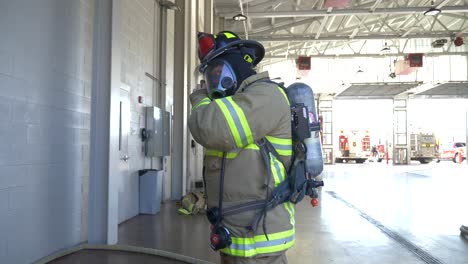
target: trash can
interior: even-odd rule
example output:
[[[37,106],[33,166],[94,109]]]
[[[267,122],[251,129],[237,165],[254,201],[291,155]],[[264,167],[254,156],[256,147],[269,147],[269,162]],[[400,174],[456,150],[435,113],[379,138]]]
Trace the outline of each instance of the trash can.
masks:
[[[139,214],[156,214],[160,211],[160,207],[162,194],[162,182],[163,170],[146,169],[144,170],[139,170]]]

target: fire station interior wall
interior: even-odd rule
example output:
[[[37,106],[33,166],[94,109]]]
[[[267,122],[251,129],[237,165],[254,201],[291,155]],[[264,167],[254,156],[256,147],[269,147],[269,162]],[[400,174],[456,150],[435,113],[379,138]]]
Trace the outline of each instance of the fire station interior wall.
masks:
[[[91,78],[93,25],[93,1],[64,1],[43,0],[39,1],[1,1],[0,8],[0,85],[0,198],[0,263],[29,263],[58,250],[75,245],[86,239],[87,190],[89,173]]]
[[[198,16],[199,12],[198,6],[199,1],[193,1],[188,7],[187,11],[190,16],[189,18],[188,33],[187,31],[188,36],[187,40],[188,44],[188,56],[187,60],[188,70],[188,77],[187,75],[189,93],[195,86],[197,82],[197,78],[195,68],[197,64],[196,57],[195,57],[197,45],[196,40],[196,32],[198,29],[198,25],[199,19],[202,19]],[[184,187],[184,193],[190,190],[198,172],[197,146],[193,147],[192,146],[191,142],[193,139],[190,133],[188,133],[187,160],[187,168],[186,183]],[[189,101],[187,108],[190,112],[191,106]]]
[[[166,84],[165,89],[165,109],[173,115],[174,103],[174,98],[173,100],[174,92],[174,48],[175,20],[175,13],[170,11],[167,12],[166,35],[166,64],[162,67],[165,67]],[[172,165],[172,156],[167,156],[164,160],[164,174],[165,176],[163,180],[163,200],[169,200],[171,192]],[[173,134],[172,127],[171,129]],[[171,139],[172,141],[172,134]]]
[[[174,104],[173,111],[173,132],[172,130],[173,140],[171,162],[171,171],[172,175],[171,180],[171,199],[179,199],[181,196],[183,191],[184,178],[186,174],[186,161],[187,127],[186,123],[187,117],[187,93],[186,89],[187,85],[186,75],[187,77],[186,52],[187,48],[185,26],[186,28],[186,6],[189,1],[177,0],[176,2],[183,10],[183,11],[175,13],[174,30],[174,50],[177,51],[174,55],[174,81],[173,100]]]
[[[121,220],[123,221],[137,215],[139,198],[138,170],[148,168],[161,169],[160,159],[153,157],[153,164],[150,158],[145,157],[142,146],[140,130],[144,126],[145,106],[156,106],[161,107],[158,103],[161,88],[158,83],[144,74],[148,73],[153,76],[157,76],[157,70],[154,62],[158,60],[158,43],[155,34],[158,34],[158,24],[159,6],[156,1],[148,0],[136,0],[134,1],[121,1],[120,10],[121,14],[120,35],[120,59],[121,63],[120,80],[120,88],[128,91],[130,102],[130,129],[128,137],[128,155],[130,158],[128,161],[128,175],[123,175],[120,188],[129,188],[126,197],[126,203],[119,203],[119,206],[127,206],[128,208],[124,210],[125,214]],[[142,103],[139,103],[138,99],[141,95],[143,99]]]
[[[164,170],[163,183],[163,200],[170,199],[172,178],[172,156],[148,158],[144,156],[143,147],[141,140],[140,128],[144,126],[144,106],[157,106],[173,114],[174,94],[174,39],[175,11],[162,8],[155,0],[139,0],[135,2],[122,0],[121,50],[121,85],[130,92],[130,108],[131,112],[129,142],[129,179],[133,179],[132,190],[130,199],[136,203],[138,202],[138,178],[137,173],[139,169],[149,168]],[[147,72],[157,79],[148,78]],[[138,214],[135,210],[128,218]],[[137,102],[141,95],[143,102]]]
[[[174,41],[176,52],[174,56],[174,121],[173,125],[174,131],[172,166],[171,199],[178,200],[191,188],[193,180],[197,171],[197,154],[192,151],[191,142],[192,138],[187,125],[187,119],[190,113],[191,106],[188,97],[193,88],[195,88],[198,77],[196,76],[197,54],[196,32],[198,28],[197,24],[204,15],[202,0],[198,1],[185,1],[179,0],[175,2],[181,7],[181,11],[175,13]]]
[[[293,59],[263,66],[270,72],[271,77],[280,77],[288,85],[293,82],[299,77],[301,82],[305,82],[313,87],[315,93],[334,93],[338,94],[347,88],[351,83],[382,82],[410,82],[421,81],[430,85],[440,83],[451,81],[468,81],[468,56],[464,55],[432,55],[424,57],[423,67],[419,68],[417,71],[407,75],[397,75],[395,79],[389,76],[394,69],[393,60],[402,58],[394,56],[342,58],[322,58],[312,56],[311,65],[311,70],[308,72],[298,72]],[[336,75],[337,71],[341,74]]]
[[[202,31],[212,27],[212,10],[206,6],[212,4],[212,0],[186,1],[179,0],[175,2],[181,7],[181,11],[175,13],[174,36],[174,71],[173,110],[173,155],[171,158],[172,165],[171,192],[170,198],[174,200],[178,200],[188,191],[193,189],[195,181],[202,179],[202,163],[203,151],[201,147],[196,144],[192,149],[192,139],[187,124],[187,119],[190,114],[191,107],[188,97],[200,79],[195,68],[198,64],[196,34],[198,30]]]
[[[196,73],[190,76],[191,89],[193,89],[201,79],[201,75],[196,72],[196,67],[199,63],[197,55],[197,51],[196,32],[204,32],[212,26],[210,26],[212,14],[210,13],[205,16],[205,12],[212,12],[212,9],[205,9],[205,6],[212,5],[211,1],[198,1],[191,7],[194,8],[196,18],[191,31],[191,35],[190,48],[191,46],[190,67],[191,71]],[[202,181],[203,157],[203,147],[198,144],[191,145],[193,139],[190,134],[189,150],[188,153],[189,160],[188,161],[189,169],[186,190],[188,191],[195,190],[195,181]],[[189,109],[191,109],[190,105]]]

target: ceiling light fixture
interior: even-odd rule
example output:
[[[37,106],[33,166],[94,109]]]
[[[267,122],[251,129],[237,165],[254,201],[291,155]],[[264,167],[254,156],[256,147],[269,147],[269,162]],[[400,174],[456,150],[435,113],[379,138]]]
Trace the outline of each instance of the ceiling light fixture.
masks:
[[[434,7],[434,1],[431,1],[431,8],[424,12],[424,15],[427,16],[433,16],[437,15],[442,12],[441,11],[440,9]]]
[[[233,16],[233,20],[238,21],[243,21],[247,20],[247,17],[245,15],[241,14],[236,14],[238,15]]]
[[[385,44],[383,48],[382,47],[381,52],[386,53],[386,52],[390,52],[392,50],[387,46],[387,42],[385,42]]]
[[[167,0],[160,0],[159,2],[160,6],[166,8],[170,10],[181,11],[180,7],[175,3],[171,1]]]

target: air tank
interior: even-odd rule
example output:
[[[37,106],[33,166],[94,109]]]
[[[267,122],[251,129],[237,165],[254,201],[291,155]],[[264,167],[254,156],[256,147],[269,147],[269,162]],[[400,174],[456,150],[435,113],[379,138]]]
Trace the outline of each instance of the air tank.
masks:
[[[287,92],[291,107],[304,105],[307,109],[307,114],[304,108],[302,112],[308,116],[308,131],[310,131],[310,137],[306,132],[307,136],[303,141],[306,147],[307,152],[304,158],[305,162],[306,172],[310,174],[313,178],[319,176],[323,170],[323,162],[321,140],[319,130],[312,131],[313,127],[318,128],[318,122],[319,124],[318,116],[316,112],[314,95],[311,87],[303,83],[298,82],[292,84],[287,88]],[[307,131],[307,125],[305,129]]]

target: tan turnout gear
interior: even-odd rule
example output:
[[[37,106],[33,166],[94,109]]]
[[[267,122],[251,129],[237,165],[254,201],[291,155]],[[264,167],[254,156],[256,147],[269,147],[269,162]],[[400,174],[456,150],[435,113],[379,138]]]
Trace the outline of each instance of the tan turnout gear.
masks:
[[[198,192],[194,191],[196,192],[190,192],[185,195],[182,199],[180,203],[181,203],[181,207],[178,210],[179,213],[187,215],[192,215],[200,213],[205,213],[205,207],[206,203],[205,200],[204,195],[202,192]]]
[[[212,100],[207,97],[206,91],[201,90],[189,95],[193,107],[189,122],[189,128],[195,140],[206,148],[204,160],[207,204],[208,208],[218,206],[219,185],[221,164],[223,152],[226,152],[226,159],[224,179],[223,208],[252,201],[266,199],[267,190],[265,186],[268,181],[267,169],[256,142],[265,137],[273,146],[279,155],[282,162],[270,153],[271,178],[269,184],[270,191],[281,182],[286,180],[286,170],[283,166],[289,167],[292,153],[292,146],[289,102],[285,93],[278,85],[268,81],[268,73],[263,73],[253,75],[244,80],[234,95]],[[255,233],[248,230],[258,210],[247,211],[237,214],[227,216],[223,218],[223,224],[231,232],[232,243],[228,248],[220,249],[223,254],[239,257],[247,257],[276,255],[281,254],[294,244],[294,204],[287,202],[277,206],[266,214],[266,229],[263,230],[261,222]],[[268,236],[267,241],[264,230]]]

